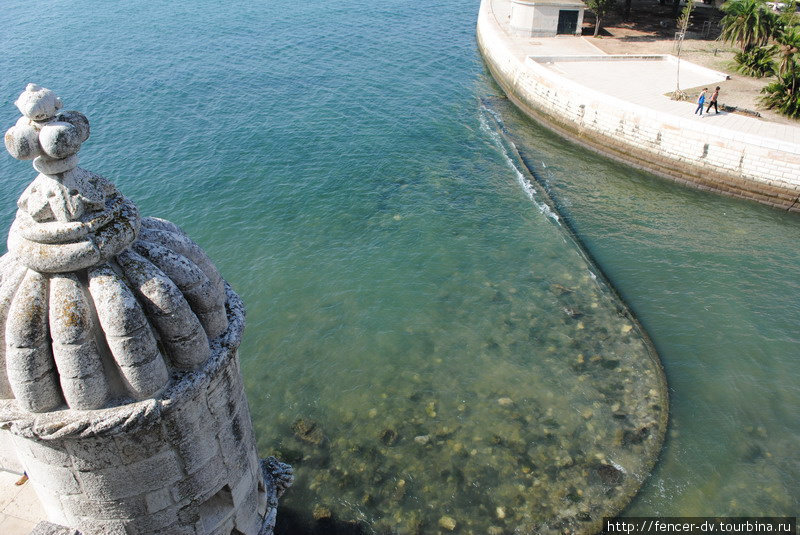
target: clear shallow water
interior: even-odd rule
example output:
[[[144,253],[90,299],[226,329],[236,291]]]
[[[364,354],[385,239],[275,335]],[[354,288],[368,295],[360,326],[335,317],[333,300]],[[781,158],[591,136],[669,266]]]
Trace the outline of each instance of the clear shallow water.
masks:
[[[44,13],[23,2],[9,2],[0,14],[2,112],[10,127],[17,114],[12,102],[28,80],[50,87],[91,119],[93,134],[81,153],[83,165],[110,178],[147,213],[179,222],[208,252],[248,305],[248,326],[240,355],[262,454],[279,453],[296,465],[298,478],[281,511],[283,533],[297,533],[328,509],[337,521],[368,519],[372,526],[435,532],[442,517],[451,516],[464,533],[533,523],[551,498],[553,515],[586,515],[591,493],[618,486],[615,464],[629,471],[631,485],[646,475],[636,458],[649,443],[618,423],[617,410],[644,424],[645,414],[625,399],[645,399],[649,388],[628,394],[607,376],[634,370],[623,358],[643,349],[539,193],[528,191],[498,137],[491,113],[497,113],[534,172],[545,179],[569,220],[644,323],[662,355],[670,382],[674,419],[663,460],[630,511],[639,514],[792,514],[798,510],[798,372],[794,363],[798,309],[797,219],[759,207],[687,191],[582,152],[533,125],[493,98],[488,112],[481,100],[497,94],[475,51],[474,26],[478,6],[446,0],[426,3],[276,2],[109,5],[52,2]],[[34,173],[30,167],[8,157],[0,160],[2,233],[13,219],[14,202]],[[560,465],[558,475],[532,476],[542,455]]]
[[[689,190],[608,161],[551,135],[519,114],[507,101],[495,100],[495,106],[527,164],[558,201],[560,213],[568,219],[650,333],[664,362],[671,395],[670,430],[660,464],[626,514],[635,515],[795,515],[800,508],[800,463],[796,452],[800,437],[800,391],[796,361],[798,342],[795,325],[800,314],[800,254],[793,244],[800,225],[797,217],[748,203]]]

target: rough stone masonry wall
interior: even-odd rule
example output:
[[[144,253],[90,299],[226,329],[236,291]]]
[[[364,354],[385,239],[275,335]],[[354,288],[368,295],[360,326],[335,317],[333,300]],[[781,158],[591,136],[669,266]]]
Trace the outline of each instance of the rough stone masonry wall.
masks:
[[[754,200],[781,209],[800,211],[800,145],[776,141],[703,124],[647,109],[572,83],[530,58],[523,61],[511,51],[509,39],[495,19],[491,9],[491,0],[482,0],[477,30],[479,48],[495,79],[514,103],[529,115],[562,134],[606,155],[667,178],[703,189]]]
[[[172,535],[258,533],[263,523],[268,501],[238,364],[235,352],[214,374],[208,385],[163,411],[160,419],[131,433],[118,433],[110,441],[108,436],[38,440],[14,436],[15,446],[45,508],[50,514],[63,512],[63,517],[51,517],[50,521],[79,529],[83,534]]]

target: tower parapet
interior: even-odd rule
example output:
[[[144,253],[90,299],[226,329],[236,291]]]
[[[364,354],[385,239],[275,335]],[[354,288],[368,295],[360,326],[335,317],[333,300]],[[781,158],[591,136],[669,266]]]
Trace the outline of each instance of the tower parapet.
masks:
[[[90,135],[89,120],[78,111],[61,111],[62,101],[51,91],[30,83],[15,104],[24,115],[5,134],[6,149],[17,159],[31,159],[39,174],[19,198],[17,215],[8,234],[8,253],[0,258],[0,427],[11,431],[16,451],[51,521],[81,531],[84,535],[123,534],[261,535],[273,532],[278,497],[292,483],[292,468],[274,459],[259,460],[237,355],[244,325],[244,305],[202,249],[171,221],[140,216],[136,205],[121,194],[111,182],[78,166],[78,150]]]

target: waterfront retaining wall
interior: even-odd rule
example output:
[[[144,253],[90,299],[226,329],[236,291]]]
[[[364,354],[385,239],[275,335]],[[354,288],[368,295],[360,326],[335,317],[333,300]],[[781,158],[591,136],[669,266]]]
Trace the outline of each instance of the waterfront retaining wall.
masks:
[[[762,137],[705,124],[643,107],[571,82],[541,63],[554,58],[523,57],[514,51],[513,39],[500,24],[494,14],[490,0],[482,0],[477,27],[477,38],[480,51],[495,79],[514,103],[530,116],[562,134],[608,156],[673,180],[706,190],[712,190],[736,197],[751,199],[780,209],[800,211],[800,145]]]

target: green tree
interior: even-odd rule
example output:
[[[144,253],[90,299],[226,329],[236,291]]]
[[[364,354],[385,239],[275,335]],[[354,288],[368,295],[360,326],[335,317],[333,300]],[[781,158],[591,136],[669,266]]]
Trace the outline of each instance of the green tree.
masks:
[[[800,20],[795,13],[796,8],[793,1],[784,11],[779,18],[780,27],[775,36],[778,64],[777,79],[762,89],[763,96],[760,102],[769,108],[775,108],[785,115],[795,118],[800,118]]]
[[[682,49],[682,45],[687,31],[694,4],[694,0],[688,0],[686,6],[677,22],[678,32],[677,37],[677,60],[676,83],[676,90],[673,94],[673,99],[678,100],[683,100],[686,98],[686,94],[680,89],[680,58]]]
[[[594,38],[598,36],[600,31],[602,18],[610,11],[614,8],[616,0],[587,0],[587,7],[595,13],[596,19],[594,34]]]
[[[796,72],[800,63],[800,27],[795,25],[785,26],[776,37],[779,58],[778,73],[782,76]]]
[[[725,14],[721,21],[723,28],[720,38],[725,42],[739,46],[744,53],[754,47],[766,45],[777,28],[778,17],[769,8],[764,0],[728,0],[721,8]]]
[[[800,17],[797,13],[797,3],[795,0],[791,0],[788,4],[786,4],[777,18],[777,32],[791,26],[796,26],[800,25]]]
[[[793,74],[779,75],[777,80],[764,87],[761,92],[765,94],[761,99],[761,103],[768,108],[775,108],[783,114],[793,118],[800,118],[800,99],[798,93],[798,78]]]

